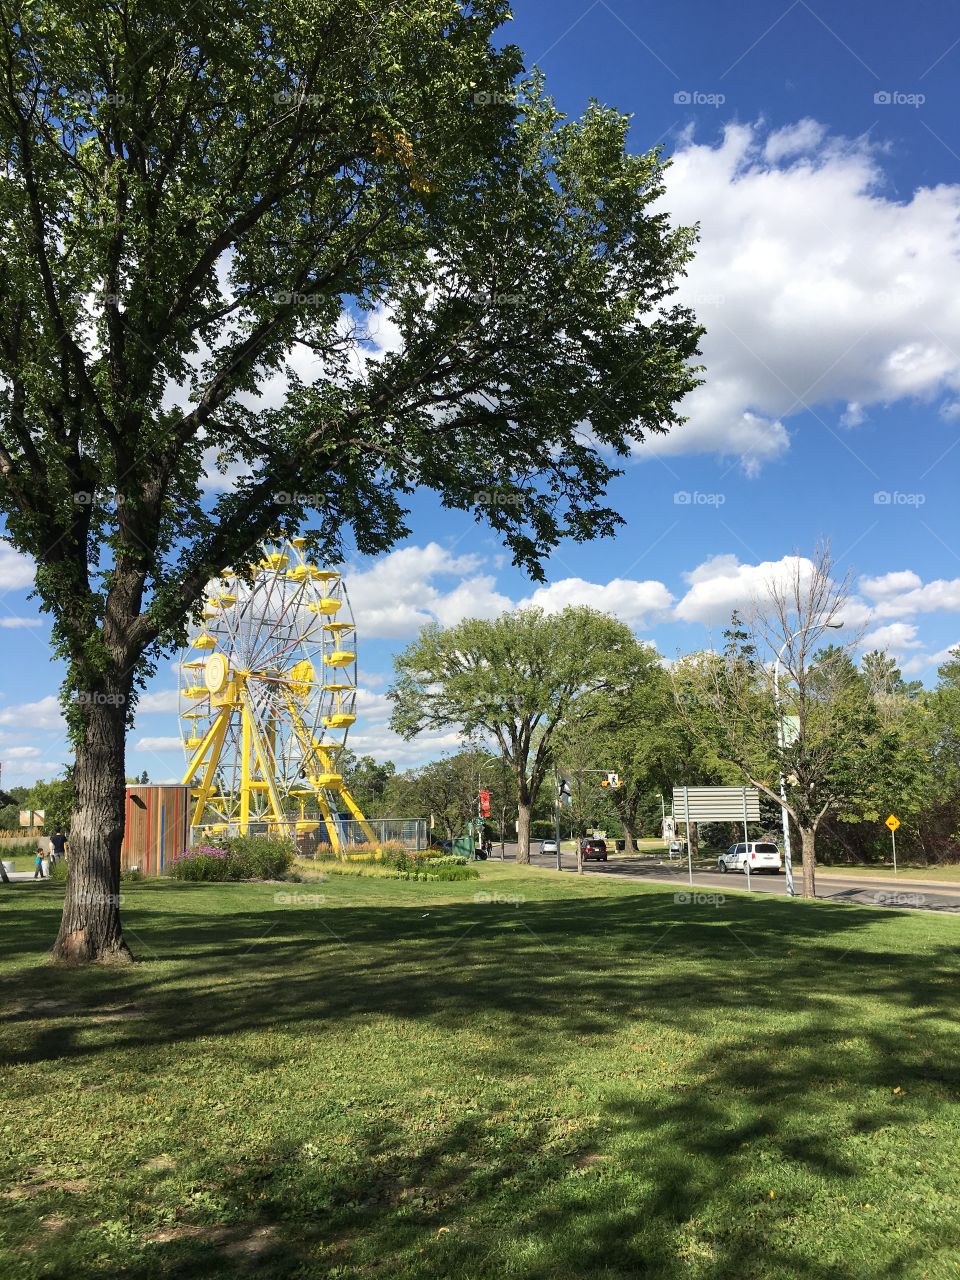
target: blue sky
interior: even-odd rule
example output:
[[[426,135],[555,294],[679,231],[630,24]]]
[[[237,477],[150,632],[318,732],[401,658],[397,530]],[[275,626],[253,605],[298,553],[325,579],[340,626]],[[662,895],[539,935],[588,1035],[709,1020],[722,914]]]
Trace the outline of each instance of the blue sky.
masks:
[[[411,538],[386,561],[345,566],[359,628],[363,695],[353,745],[408,765],[457,744],[452,736],[400,745],[386,729],[390,658],[429,616],[448,622],[530,601],[551,609],[576,600],[615,611],[666,655],[703,646],[737,604],[744,608],[789,555],[810,553],[819,538],[830,537],[840,570],[855,575],[850,620],[865,630],[868,644],[890,648],[909,673],[930,682],[945,651],[960,640],[960,540],[956,532],[960,415],[960,131],[956,128],[960,10],[948,3],[895,4],[879,1],[714,4],[518,0],[509,34],[544,71],[562,109],[576,115],[591,95],[634,114],[632,145],[639,151],[659,142],[674,159],[665,204],[677,221],[701,222],[700,251],[682,291],[706,325],[706,382],[685,407],[691,421],[667,440],[642,448],[610,492],[627,524],[615,541],[561,548],[547,567],[548,585],[540,590],[512,568],[491,534],[464,515],[441,512],[428,494],[414,501]],[[68,757],[55,701],[59,672],[48,656],[48,629],[28,597],[31,568],[0,545],[0,755],[9,784],[53,775]],[[162,663],[130,740],[129,769],[171,779],[179,770],[173,657]]]

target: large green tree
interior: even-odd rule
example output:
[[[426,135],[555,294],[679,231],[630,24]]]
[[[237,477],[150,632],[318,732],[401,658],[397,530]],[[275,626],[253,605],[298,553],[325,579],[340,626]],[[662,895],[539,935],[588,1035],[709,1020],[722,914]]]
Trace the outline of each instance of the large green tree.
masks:
[[[347,787],[367,818],[377,818],[400,816],[387,812],[386,800],[391,782],[396,773],[396,765],[391,761],[379,762],[369,755],[358,756],[347,747],[338,756],[337,765]]]
[[[659,825],[661,794],[668,807],[673,786],[684,783],[707,781],[699,747],[677,706],[672,683],[654,647],[638,641],[630,661],[630,676],[622,690],[597,695],[589,705],[581,733],[585,741],[591,745],[596,765],[618,774],[619,785],[608,790],[609,801],[623,826],[626,852],[634,851],[643,816],[655,810]]]
[[[435,760],[413,771],[411,778],[413,795],[419,806],[419,816],[432,815],[435,830],[450,839],[464,834],[469,822],[478,816],[478,778],[483,767],[489,758],[487,753],[478,749],[471,749]]]
[[[536,609],[522,609],[493,620],[469,619],[447,630],[433,623],[395,661],[397,677],[391,692],[395,707],[391,725],[408,739],[425,729],[459,728],[466,736],[483,735],[494,740],[514,772],[518,806],[518,862],[529,862],[531,812],[551,763],[559,729],[570,733],[597,691],[625,687],[634,640],[631,630],[617,620],[589,608],[572,606],[553,616]]]
[[[627,117],[595,104],[576,122],[563,119],[512,45],[495,45],[508,0],[136,0],[120,5],[91,0],[2,0],[0,244],[0,507],[10,541],[38,562],[37,589],[68,670],[64,693],[77,753],[72,865],[55,956],[73,962],[129,959],[117,909],[126,727],[160,648],[176,641],[212,576],[249,560],[259,539],[308,526],[312,551],[335,560],[346,537],[364,552],[381,552],[404,534],[404,495],[421,485],[492,525],[533,575],[556,541],[611,532],[617,517],[602,502],[613,456],[678,422],[677,403],[696,381],[697,324],[669,295],[691,252],[692,234],[652,207],[664,192],[659,155],[627,152]],[[208,468],[230,470],[232,482],[216,497],[203,486]],[[366,332],[369,316],[396,325],[388,342]]]

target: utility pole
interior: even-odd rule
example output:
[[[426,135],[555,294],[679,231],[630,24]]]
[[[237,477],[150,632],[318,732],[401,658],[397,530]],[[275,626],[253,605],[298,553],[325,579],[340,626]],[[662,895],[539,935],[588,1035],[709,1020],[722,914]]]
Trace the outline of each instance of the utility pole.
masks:
[[[555,766],[554,768],[554,775],[555,787],[554,792],[555,806],[555,834],[557,871],[561,870],[560,840],[561,836],[560,827],[561,787],[560,776]]]

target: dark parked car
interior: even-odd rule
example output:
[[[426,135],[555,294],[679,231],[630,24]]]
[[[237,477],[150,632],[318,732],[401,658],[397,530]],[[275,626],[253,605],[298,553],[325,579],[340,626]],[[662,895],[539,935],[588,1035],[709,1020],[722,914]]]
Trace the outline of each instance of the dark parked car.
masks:
[[[582,857],[584,861],[592,859],[607,862],[607,847],[606,842],[602,839],[586,839],[581,842]]]

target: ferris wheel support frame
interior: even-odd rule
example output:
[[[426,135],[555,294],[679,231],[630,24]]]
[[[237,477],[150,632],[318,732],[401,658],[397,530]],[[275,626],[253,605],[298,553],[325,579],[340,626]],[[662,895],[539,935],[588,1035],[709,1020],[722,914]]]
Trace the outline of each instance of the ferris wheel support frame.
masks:
[[[322,767],[328,772],[334,772],[334,765],[331,755],[313,737],[304,723],[295,705],[288,697],[287,701],[295,731],[306,756],[313,755],[318,759]],[[344,803],[371,843],[376,845],[377,839],[375,833],[347,788],[341,784],[336,789],[336,794]],[[328,827],[334,847],[339,849],[340,843],[339,832],[329,812],[329,807],[322,789],[314,786],[320,808]]]

